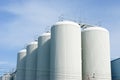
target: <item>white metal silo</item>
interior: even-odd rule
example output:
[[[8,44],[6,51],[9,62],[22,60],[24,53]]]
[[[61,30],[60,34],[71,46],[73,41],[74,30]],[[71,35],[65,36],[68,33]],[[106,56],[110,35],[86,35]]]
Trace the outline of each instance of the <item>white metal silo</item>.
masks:
[[[82,68],[83,80],[111,80],[111,76],[110,61],[110,45],[109,34],[108,30],[105,29],[100,27],[88,27],[82,30]]]
[[[25,68],[26,54],[26,49],[22,49],[24,50],[19,51],[17,57],[17,69],[16,76],[17,80],[25,80]]]
[[[2,76],[2,80],[11,80],[11,76],[10,73],[7,73]]]
[[[51,38],[50,33],[45,33],[39,37],[38,40],[38,47],[37,60],[37,74],[36,78],[38,78],[35,80],[50,80],[50,74],[49,76],[50,71],[49,73],[50,63],[50,36]]]
[[[50,56],[51,54],[50,60],[51,58],[50,71],[50,80],[82,80],[81,63],[82,65],[81,60],[81,31],[80,27],[77,23],[70,21],[60,21],[62,22],[57,22],[56,24],[52,26],[51,31],[51,51]]]
[[[36,41],[32,42],[31,43],[27,45],[27,52],[26,63],[26,67],[25,80],[36,80],[36,73],[37,59],[37,52],[38,42]]]

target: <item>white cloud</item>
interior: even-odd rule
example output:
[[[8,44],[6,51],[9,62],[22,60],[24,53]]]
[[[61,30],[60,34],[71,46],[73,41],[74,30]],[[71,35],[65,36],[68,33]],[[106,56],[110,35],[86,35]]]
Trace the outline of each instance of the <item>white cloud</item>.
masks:
[[[4,32],[0,32],[0,34],[4,34],[5,35],[0,35],[2,38],[0,44],[4,45],[8,45],[12,47],[16,47],[21,46],[27,43],[28,42],[33,40],[36,35],[38,36],[39,35],[44,32],[47,26],[50,26],[57,21],[59,15],[60,16],[62,12],[57,10],[53,7],[47,6],[47,4],[43,3],[39,3],[31,1],[29,1],[22,4],[12,4],[5,7],[4,6],[4,10],[5,10],[12,13],[16,15],[18,15],[18,16],[15,21],[14,21],[10,23],[6,24],[8,30]],[[65,13],[67,11],[62,11]]]
[[[96,8],[93,4],[93,7],[92,7],[88,5],[83,6],[79,5],[78,7],[82,7],[82,11],[78,10],[79,11],[77,13],[75,9],[71,9],[71,7],[66,8],[66,7],[61,4],[58,6],[50,4],[50,5],[48,4],[49,2],[46,3],[44,0],[44,2],[35,0],[27,0],[23,3],[16,3],[12,4],[12,2],[10,5],[0,8],[1,10],[5,10],[14,14],[18,16],[14,21],[4,25],[7,26],[7,31],[2,31],[0,28],[0,36],[1,38],[0,43],[1,47],[2,45],[9,46],[14,48],[15,47],[22,47],[27,43],[31,41],[33,41],[34,37],[35,37],[41,34],[46,31],[46,29],[45,31],[46,26],[50,26],[57,21],[59,16],[62,14],[67,14],[67,12],[69,16],[75,16],[76,13],[78,18],[81,14],[83,18],[86,17],[88,17],[85,19],[89,22],[93,22],[93,23],[97,22],[97,19],[99,22],[99,18],[106,24],[110,24],[111,32],[111,41],[112,55],[119,55],[118,52],[113,53],[115,52],[112,50],[116,50],[119,51],[118,47],[120,47],[120,39],[118,34],[120,33],[119,31],[119,19],[112,19],[115,17],[119,16],[120,11],[119,11],[118,7],[114,6],[116,7],[111,6],[110,8],[104,8],[107,10],[103,12],[101,12],[105,9],[100,7],[98,8]],[[100,10],[101,11],[96,11],[96,10]],[[72,12],[72,15],[70,13]],[[73,12],[71,11],[75,11]],[[114,25],[115,23],[115,27]],[[116,27],[117,25],[118,27]],[[89,7],[91,8],[88,8]],[[100,8],[102,9],[99,9]]]
[[[26,2],[23,4],[17,4],[19,3],[9,5],[4,7],[4,8],[1,9],[8,12],[9,12],[18,16],[11,22],[6,24],[4,24],[6,28],[4,29],[6,30],[2,30],[2,27],[0,27],[1,28],[0,31],[0,38],[1,36],[0,43],[1,46],[0,47],[5,47],[5,51],[8,50],[8,53],[13,53],[16,57],[16,53],[18,52],[14,53],[15,48],[19,48],[19,49],[24,47],[26,43],[28,43],[32,41],[44,32],[47,30],[45,30],[47,26],[50,26],[57,21],[59,15],[60,17],[61,13],[63,12],[58,10],[51,6],[51,7],[46,5],[44,2],[44,4],[40,3],[32,2]],[[5,67],[6,65],[7,69],[7,71],[12,68],[15,67],[15,63],[17,61],[15,60],[14,60],[15,62],[14,62],[10,59],[12,56],[8,59],[6,60],[10,60],[10,61],[6,62],[7,61],[1,61],[0,63],[0,67]],[[0,54],[2,55],[3,53],[2,51]],[[10,50],[11,48],[12,49],[11,51],[13,52],[10,52]],[[63,11],[65,13],[66,12],[68,11]],[[4,57],[7,58],[8,58],[8,56]],[[16,59],[15,56],[14,58]],[[7,56],[7,53],[6,54]]]
[[[7,64],[9,63],[6,61],[0,61],[0,65]]]

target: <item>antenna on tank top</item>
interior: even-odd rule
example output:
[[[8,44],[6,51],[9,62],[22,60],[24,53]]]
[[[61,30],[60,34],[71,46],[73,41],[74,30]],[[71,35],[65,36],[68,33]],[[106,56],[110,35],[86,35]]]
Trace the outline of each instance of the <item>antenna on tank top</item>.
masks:
[[[82,23],[78,24],[80,25],[82,29],[84,29],[90,27],[95,27],[92,25]]]
[[[46,26],[45,29],[45,33],[50,33],[51,26]]]
[[[64,19],[64,15],[62,14],[58,17],[58,21],[63,21]]]

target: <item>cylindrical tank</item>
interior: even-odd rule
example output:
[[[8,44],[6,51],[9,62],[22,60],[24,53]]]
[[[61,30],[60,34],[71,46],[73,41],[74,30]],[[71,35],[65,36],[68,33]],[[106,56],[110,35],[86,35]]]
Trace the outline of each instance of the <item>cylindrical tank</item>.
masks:
[[[82,80],[81,63],[82,65],[81,60],[81,31],[80,27],[77,23],[70,21],[60,21],[62,22],[57,22],[56,24],[52,26],[51,31],[51,49],[50,53],[51,57],[50,56],[51,61],[50,68],[50,80]]]
[[[2,80],[11,80],[11,76],[8,72],[6,75],[5,73],[2,77]]]
[[[100,27],[88,27],[82,30],[82,68],[83,80],[111,80],[111,76],[110,61],[110,45],[109,34],[108,30],[105,29]]]
[[[37,59],[37,52],[38,42],[36,41],[32,42],[31,43],[27,45],[27,51],[26,64],[26,69],[25,78],[26,76],[25,80],[36,80],[36,73]]]
[[[50,71],[49,73],[50,63],[50,36],[51,38],[50,33],[45,33],[39,37],[38,40],[38,47],[37,60],[37,79],[35,80],[50,80],[50,74],[49,76]]]
[[[26,54],[26,49],[22,49],[24,50],[19,51],[17,57],[17,70],[16,75],[17,77],[16,76],[17,80],[25,80],[25,68]]]
[[[112,80],[120,80],[120,58],[118,58],[111,61],[111,68],[112,76]]]

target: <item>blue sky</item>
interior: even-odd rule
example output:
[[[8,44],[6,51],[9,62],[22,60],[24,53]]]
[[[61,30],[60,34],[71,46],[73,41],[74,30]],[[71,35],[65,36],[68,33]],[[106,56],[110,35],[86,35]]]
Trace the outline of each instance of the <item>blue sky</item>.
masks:
[[[50,28],[47,26],[50,26],[60,19],[59,17],[62,16],[66,20],[71,20],[79,22],[88,23],[88,24],[101,26],[108,29],[110,31],[111,49],[111,59],[114,59],[120,57],[120,31],[120,0],[0,0],[0,37],[1,37],[0,41],[0,73],[2,73],[10,70],[13,68],[15,68],[16,64],[17,52],[25,47],[27,43],[28,43],[34,40],[44,32],[48,30]],[[5,66],[7,67],[5,69],[1,69]]]

